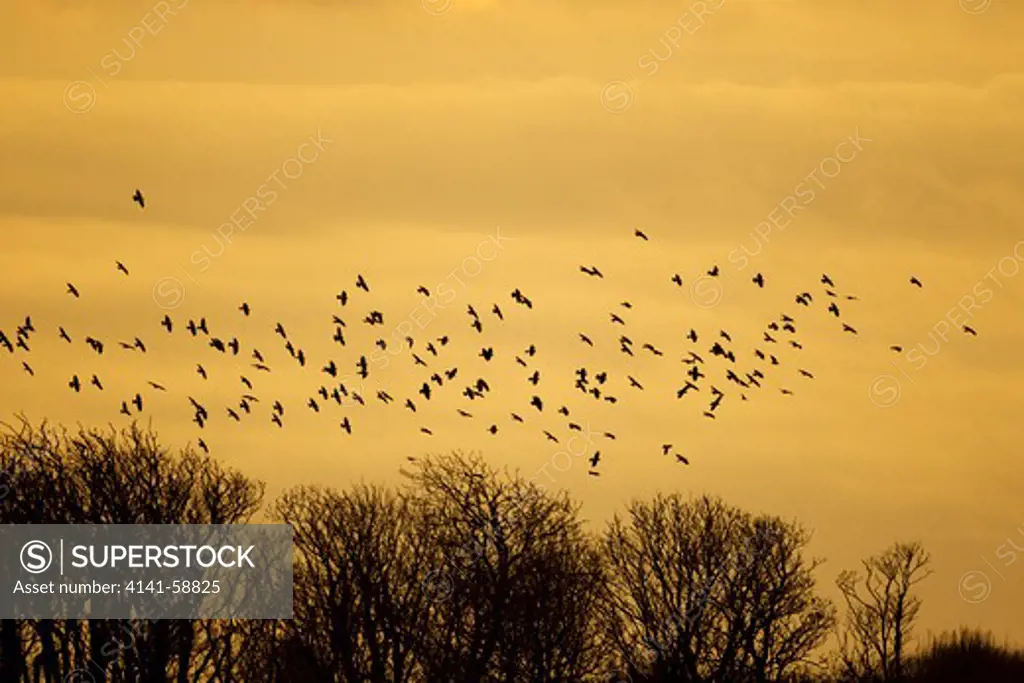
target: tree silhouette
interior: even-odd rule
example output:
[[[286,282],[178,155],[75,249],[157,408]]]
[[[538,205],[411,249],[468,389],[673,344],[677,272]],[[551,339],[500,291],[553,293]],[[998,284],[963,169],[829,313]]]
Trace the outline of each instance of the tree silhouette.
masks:
[[[262,502],[263,486],[188,449],[174,455],[160,446],[153,432],[145,432],[135,424],[123,431],[81,428],[76,432],[51,427],[46,421],[36,428],[22,417],[17,425],[0,425],[0,470],[5,471],[10,492],[0,501],[0,524],[225,524],[249,521]],[[60,681],[74,675],[100,680],[193,681],[211,642],[196,635],[207,633],[191,620],[42,620],[4,620],[0,626],[0,681],[19,681],[29,676],[38,681]]]
[[[446,584],[447,598],[440,595],[431,603],[422,646],[425,671],[429,681],[455,675],[457,680],[501,680],[578,681],[598,671],[600,654],[591,636],[602,577],[600,556],[578,517],[578,506],[564,494],[551,494],[516,473],[494,471],[479,455],[455,453],[419,460],[408,475],[411,485],[407,494],[421,532],[433,539],[433,580]]]
[[[418,664],[414,647],[430,598],[423,584],[428,558],[428,542],[414,533],[408,503],[393,493],[374,487],[361,486],[342,493],[315,487],[301,487],[287,492],[275,506],[277,517],[294,528],[296,559],[294,620],[280,623],[281,656],[289,675],[279,680],[368,681],[410,682]]]
[[[854,680],[879,681],[900,680],[903,675],[906,648],[921,605],[920,600],[911,592],[914,586],[930,575],[930,557],[919,543],[897,543],[881,553],[863,560],[863,575],[851,570],[842,572],[836,582],[846,602],[847,612],[840,635],[841,650],[839,655],[843,673]]]
[[[814,594],[813,572],[819,560],[805,561],[802,552],[811,536],[799,526],[772,517],[755,517],[714,498],[702,497],[690,500],[672,494],[630,505],[627,519],[617,516],[610,526],[603,543],[610,571],[605,591],[607,636],[632,679],[655,681],[733,681],[737,683],[780,680],[798,670],[824,640],[834,624],[834,607]]]
[[[919,544],[900,543],[863,562],[863,574],[843,571],[838,581],[849,611],[839,626],[832,604],[815,594],[814,574],[821,561],[803,556],[811,535],[797,523],[747,512],[717,498],[664,495],[633,503],[601,533],[587,533],[577,505],[564,493],[552,493],[512,472],[491,468],[479,455],[457,452],[418,459],[401,488],[359,484],[341,490],[305,485],[286,491],[268,510],[269,516],[294,527],[294,618],[286,620],[199,619],[5,620],[0,623],[0,681],[23,683],[91,682],[262,683],[833,683],[897,680],[913,683],[1016,683],[1024,679],[1024,654],[996,646],[989,635],[966,631],[941,637],[920,653],[907,647],[920,604],[912,588],[929,573],[929,557]],[[23,417],[17,426],[0,426],[0,524],[109,523],[217,524],[251,522],[261,508],[263,486],[187,448],[172,454],[136,425],[122,431],[32,426]],[[813,666],[829,631],[840,626],[841,645],[832,674]]]

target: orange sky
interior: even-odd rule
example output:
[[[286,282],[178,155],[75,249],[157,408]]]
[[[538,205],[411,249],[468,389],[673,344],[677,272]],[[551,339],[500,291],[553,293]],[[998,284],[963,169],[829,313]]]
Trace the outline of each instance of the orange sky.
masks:
[[[920,539],[933,552],[936,572],[923,586],[922,632],[968,623],[1024,643],[1024,564],[1008,541],[1024,548],[1019,439],[1024,248],[1020,111],[1024,100],[1023,8],[1005,0],[892,2],[708,0],[704,3],[469,0],[286,3],[168,0],[156,3],[7,3],[0,11],[0,232],[0,329],[10,335],[28,313],[39,328],[30,353],[0,354],[0,414],[119,425],[118,405],[152,380],[168,386],[168,394],[147,393],[146,415],[169,443],[196,439],[185,395],[197,396],[217,414],[204,435],[217,457],[269,482],[271,494],[301,482],[395,481],[407,454],[471,448],[583,500],[585,516],[599,523],[631,498],[665,490],[717,493],[749,509],[798,518],[816,532],[812,551],[827,558],[819,577],[827,593],[839,571],[898,539]],[[458,365],[460,377],[414,415],[399,405],[308,410],[303,404],[328,378],[317,369],[331,357],[351,376],[358,356],[410,329],[418,344],[449,333],[451,342],[425,375]],[[706,351],[722,328],[748,370],[766,325],[783,311],[795,316],[803,349],[778,348],[782,366],[744,403]],[[710,395],[677,401],[689,328],[702,332],[696,348],[716,370],[710,381],[729,393],[714,421],[701,417]],[[413,397],[425,374],[405,353],[372,364],[365,391]],[[564,404],[597,434],[572,448],[602,451],[601,478],[588,477],[584,459],[560,455],[572,433],[553,410]],[[180,332],[186,318],[206,315],[214,335],[241,338],[244,355],[229,359]],[[614,406],[573,391],[573,371],[607,369]],[[227,420],[222,407],[237,402],[245,372],[264,401],[242,426]],[[856,337],[827,313],[821,273],[859,301],[837,300]],[[286,355],[272,329],[278,320],[312,361],[304,369]],[[106,385],[75,396],[66,386],[71,375],[96,373]],[[482,375],[493,389],[486,401],[460,398],[460,389]],[[344,351],[329,341],[336,312],[349,323]],[[259,377],[246,360],[255,344],[275,370]],[[266,402],[285,402],[284,429],[270,424]],[[691,460],[687,468],[659,454],[667,441]],[[441,297],[427,312],[415,290],[422,283]],[[527,371],[513,360],[532,342],[539,350]],[[534,302],[533,311],[513,304],[508,293],[517,286]],[[111,347],[99,358],[80,342],[88,334]],[[149,346],[145,355],[116,347],[137,335]],[[484,316],[484,334],[469,329],[470,303]],[[358,323],[372,308],[385,312],[384,327]],[[620,333],[635,340],[636,358],[617,352]],[[158,326],[165,311],[180,325],[170,336]],[[815,292],[811,310],[793,303],[800,291]],[[148,196],[145,212],[130,202],[136,186]],[[349,414],[356,433],[346,438],[336,424]],[[527,405],[534,392],[546,398],[543,415]],[[354,290],[356,272],[368,277],[370,294]],[[666,353],[659,359],[638,348],[648,340]],[[583,276],[579,265],[596,265],[604,279]],[[78,301],[63,293],[68,279],[83,292]],[[353,297],[344,310],[333,299],[341,288]],[[484,345],[497,352],[489,364],[476,356]],[[496,301],[507,317],[503,324],[487,311]],[[56,325],[65,325],[76,343],[60,341]],[[248,320],[235,309],[243,299],[254,308]],[[205,384],[194,371],[199,361],[212,376]],[[525,381],[535,368],[542,373],[537,389]],[[749,281],[758,271],[767,279],[763,291]],[[719,279],[698,278],[717,262]]]

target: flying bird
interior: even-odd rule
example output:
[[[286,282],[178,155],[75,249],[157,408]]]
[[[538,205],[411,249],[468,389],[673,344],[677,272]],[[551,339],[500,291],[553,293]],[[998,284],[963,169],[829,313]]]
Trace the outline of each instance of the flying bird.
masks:
[[[924,287],[923,286],[921,282],[916,276],[912,276],[909,281],[911,284],[915,285],[920,288]]]
[[[649,239],[647,235],[638,229],[635,229],[634,235],[639,238],[640,238],[645,241],[648,241]]]
[[[145,200],[140,190],[136,189],[132,197],[133,201],[139,204],[140,208],[145,208]]]
[[[118,271],[123,272],[125,276],[129,275],[129,272],[125,265],[120,261],[116,261],[116,268]]]

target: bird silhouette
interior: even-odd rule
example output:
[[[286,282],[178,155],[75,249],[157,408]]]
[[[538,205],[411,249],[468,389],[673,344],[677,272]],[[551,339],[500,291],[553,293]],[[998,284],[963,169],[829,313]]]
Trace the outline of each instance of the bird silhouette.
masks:
[[[977,331],[973,328],[967,325],[964,325],[962,329],[966,333],[975,336],[977,336]]]
[[[78,290],[71,282],[66,283],[67,287],[67,293],[75,297],[76,298],[80,298],[80,294]]]
[[[356,283],[356,287],[362,289],[366,292],[370,291],[369,287],[364,277],[360,274],[357,278]]]
[[[684,386],[677,391],[677,398],[681,398],[689,391],[699,391],[699,387],[695,384],[689,381],[687,381]]]
[[[116,261],[115,263],[117,271],[123,272],[125,276],[129,275],[129,272],[125,265],[120,261]]]
[[[639,238],[645,241],[649,240],[648,236],[645,233],[638,229],[635,229],[634,235]]]
[[[140,190],[136,189],[132,197],[133,201],[139,204],[141,210],[145,208],[145,200]]]
[[[765,287],[764,286],[764,279],[762,273],[757,273],[755,277],[751,280],[761,288]]]
[[[912,276],[909,281],[911,284],[915,285],[920,288],[924,287],[923,286],[921,282],[916,276]]]

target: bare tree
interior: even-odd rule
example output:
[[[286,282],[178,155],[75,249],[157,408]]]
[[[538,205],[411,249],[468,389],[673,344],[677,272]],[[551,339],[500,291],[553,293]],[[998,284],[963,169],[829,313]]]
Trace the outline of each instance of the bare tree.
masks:
[[[920,543],[896,543],[885,551],[862,561],[863,574],[852,570],[842,572],[836,582],[845,600],[847,612],[839,634],[840,642],[839,660],[844,675],[855,680],[873,680],[888,681],[899,680],[904,674],[905,653],[921,604],[919,598],[912,593],[913,587],[931,574],[930,557]]]
[[[44,423],[36,427],[22,417],[17,426],[0,425],[0,469],[7,473],[8,494],[0,501],[0,524],[225,524],[249,521],[262,503],[263,485],[222,467],[189,448],[174,455],[160,445],[155,434],[133,425],[123,431],[80,428],[76,433]],[[173,680],[184,683],[195,680],[203,661],[202,653],[209,643],[196,640],[196,621],[188,620],[5,620],[0,627],[0,680],[26,680],[30,672],[35,681],[61,681],[74,671],[87,672],[93,681],[129,680],[138,675],[149,681]]]
[[[676,494],[630,504],[627,520],[617,516],[610,524],[603,543],[611,573],[605,589],[606,636],[634,679],[661,681],[717,681],[746,682],[779,681],[795,672],[826,638],[835,621],[832,604],[814,595],[814,572],[820,560],[805,561],[802,553],[811,536],[799,526],[771,517],[755,517],[712,497],[687,500]]]
[[[414,512],[418,533],[432,538],[430,581],[434,596],[427,612],[428,621],[417,644],[427,680],[577,682],[597,671],[598,650],[592,636],[601,576],[601,558],[578,517],[578,507],[565,496],[545,493],[539,486],[514,473],[494,471],[479,455],[455,453],[421,460],[409,475],[411,486],[405,494]]]
[[[288,680],[363,681],[402,683],[412,680],[418,666],[413,647],[427,607],[423,581],[426,571],[425,551],[427,539],[414,533],[408,503],[394,493],[374,487],[360,486],[344,493],[313,487],[300,487],[285,493],[274,508],[279,519],[293,526],[296,556],[293,621],[282,623],[280,635],[286,666],[301,676],[290,672]]]

